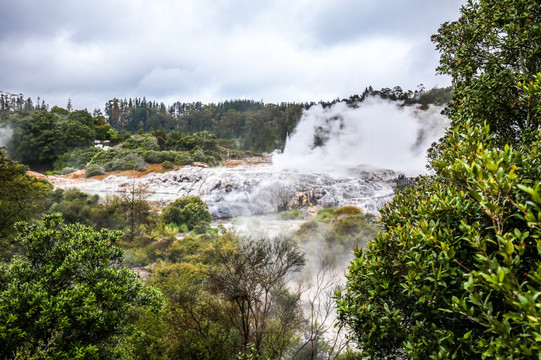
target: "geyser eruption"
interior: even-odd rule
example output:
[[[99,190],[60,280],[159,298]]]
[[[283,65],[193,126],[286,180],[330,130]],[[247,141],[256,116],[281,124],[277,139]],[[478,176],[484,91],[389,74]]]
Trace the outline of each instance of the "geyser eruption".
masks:
[[[273,165],[243,166],[232,168],[203,168],[188,166],[162,174],[156,173],[135,179],[119,176],[112,176],[100,181],[91,180],[73,183],[69,179],[57,178],[55,187],[77,187],[86,192],[103,194],[120,193],[135,182],[149,190],[149,199],[165,205],[178,197],[186,195],[199,195],[207,202],[214,218],[273,214],[285,210],[304,209],[312,213],[316,208],[337,207],[348,205],[358,206],[364,213],[378,214],[378,210],[394,196],[398,171],[410,175],[424,173],[426,148],[443,134],[446,121],[440,113],[441,108],[432,106],[425,111],[412,107],[401,107],[393,103],[373,98],[365,101],[354,109],[341,102],[325,110],[320,106],[314,106],[305,112],[294,133],[289,137],[284,152],[273,157]]]
[[[294,169],[304,172],[317,172],[340,173],[345,169],[363,165],[379,169],[386,168],[412,175],[416,175],[426,172],[426,152],[430,145],[442,136],[448,123],[447,119],[440,113],[443,108],[433,105],[427,110],[421,110],[417,107],[409,106],[400,106],[396,103],[372,97],[353,108],[342,102],[325,109],[320,105],[313,106],[305,112],[295,130],[288,139],[283,153],[274,155],[273,164],[279,169]]]

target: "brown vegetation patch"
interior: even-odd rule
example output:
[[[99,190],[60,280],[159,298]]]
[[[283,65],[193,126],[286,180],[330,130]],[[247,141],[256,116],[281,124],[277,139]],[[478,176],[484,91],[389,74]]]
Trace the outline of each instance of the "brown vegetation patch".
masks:
[[[38,179],[43,179],[47,180],[48,178],[49,177],[45,175],[37,172],[32,171],[28,171],[27,170],[26,175],[34,177]]]
[[[151,173],[164,173],[170,171],[175,170],[181,167],[181,166],[174,165],[173,169],[167,169],[162,166],[162,164],[157,163],[155,164],[151,164],[143,171],[132,170],[108,172],[104,175],[93,176],[92,179],[101,180],[105,179],[108,175],[123,176],[137,178],[142,177]]]
[[[272,163],[272,161],[271,157],[257,156],[253,157],[249,157],[242,159],[230,159],[225,162],[226,167],[248,166]]]

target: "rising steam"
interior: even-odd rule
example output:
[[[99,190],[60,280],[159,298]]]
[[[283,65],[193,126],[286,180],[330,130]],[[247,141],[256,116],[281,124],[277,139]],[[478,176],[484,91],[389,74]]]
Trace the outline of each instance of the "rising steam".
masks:
[[[276,154],[273,158],[273,164],[279,168],[290,168],[310,172],[335,172],[341,169],[362,165],[380,168],[386,168],[412,175],[426,173],[426,152],[430,145],[444,134],[448,121],[441,113],[442,108],[432,105],[427,111],[411,106],[398,106],[396,102],[385,101],[378,98],[368,98],[356,108],[349,107],[343,102],[336,104],[329,108],[324,108],[320,105],[313,106],[305,112],[295,130],[287,140],[283,154]]]
[[[6,127],[0,127],[0,148],[7,146],[9,142],[13,131],[10,128]]]

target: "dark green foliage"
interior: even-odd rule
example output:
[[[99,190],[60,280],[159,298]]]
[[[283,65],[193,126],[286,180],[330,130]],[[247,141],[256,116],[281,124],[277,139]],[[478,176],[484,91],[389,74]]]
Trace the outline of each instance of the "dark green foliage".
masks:
[[[541,14],[539,0],[482,0],[469,2],[462,10],[462,15],[458,21],[443,24],[436,35],[432,38],[441,54],[439,72],[452,76],[454,89],[453,99],[446,111],[455,126],[468,119],[473,123],[480,125],[486,122],[497,137],[498,145],[519,141],[524,130],[538,127],[540,113],[536,106],[539,100],[526,101],[522,98],[524,94],[518,83],[531,81],[535,75],[541,71]]]
[[[57,201],[53,203],[49,211],[53,213],[61,213],[63,218],[65,219],[67,223],[74,223],[78,222],[87,225],[92,225],[93,222],[91,218],[91,209],[97,204],[99,197],[98,195],[91,196],[76,189],[72,189],[62,190],[60,189],[55,191],[54,197]]]
[[[122,147],[116,147],[99,153],[91,159],[90,165],[100,165],[107,171],[139,170],[140,171],[145,170],[148,164],[163,163],[165,160],[178,165],[188,165],[195,161],[207,163],[212,166],[218,165],[222,157],[215,136],[205,132],[189,135],[173,132],[168,135],[161,132],[156,132],[157,137],[149,134],[143,135],[132,135],[122,143]]]
[[[121,144],[124,149],[136,149],[155,150],[160,150],[160,145],[159,147],[158,140],[153,136],[149,134],[147,135],[132,135]]]
[[[122,266],[122,250],[114,245],[120,234],[106,231],[96,232],[81,224],[65,225],[59,216],[47,216],[41,226],[20,227],[20,242],[26,251],[24,256],[14,258],[10,266],[0,266],[0,358],[27,358],[32,355],[40,354],[40,358],[68,359],[83,358],[110,359],[123,358],[116,348],[119,337],[129,330],[129,313],[136,306],[149,305],[158,310],[162,305],[161,294],[152,288],[145,287],[133,272]]]
[[[140,171],[145,170],[148,165],[144,160],[142,156],[135,152],[129,149],[117,148],[116,147],[105,151],[98,152],[91,160],[89,166],[96,165],[102,166],[107,171],[113,171],[136,170]]]
[[[14,128],[12,138],[8,146],[8,150],[11,157],[17,160],[27,164],[36,162],[51,163],[55,160],[57,156],[65,152],[62,133],[60,128],[56,126],[57,118],[54,113],[49,113],[45,111],[40,111],[30,115],[25,116],[17,119],[11,118],[17,124]]]
[[[69,115],[70,111],[66,110],[68,109],[61,108],[57,106],[53,106],[50,111],[50,113],[65,116]]]
[[[137,98],[128,100],[112,99],[106,105],[106,112],[109,116],[109,121],[114,128],[127,130],[134,133],[140,130],[169,133],[169,138],[160,142],[160,147],[174,150],[189,151],[196,146],[193,142],[178,130],[198,136],[211,133],[228,141],[228,147],[232,145],[239,149],[261,152],[269,152],[284,147],[287,136],[293,132],[301,117],[303,111],[316,103],[293,103],[267,104],[250,100],[234,100],[216,104],[188,103],[177,102],[168,107],[160,103]],[[325,107],[331,106],[339,101],[343,101],[354,107],[370,96],[399,101],[409,104],[426,104],[430,103],[445,104],[450,98],[450,88],[442,89],[433,89],[424,93],[424,88],[413,91],[404,91],[397,85],[394,89],[386,88],[379,90],[368,88],[360,95],[354,95],[346,99],[319,103]],[[198,145],[206,154],[217,149],[210,149],[199,143]],[[218,160],[217,156],[211,155]]]
[[[190,154],[186,152],[178,152],[175,156],[174,163],[177,165],[189,165],[194,161]]]
[[[234,348],[238,346],[239,336],[229,319],[228,314],[230,306],[217,297],[205,290],[205,275],[200,266],[185,262],[180,264],[161,265],[151,278],[150,283],[163,291],[168,301],[165,313],[165,318],[171,326],[161,326],[162,331],[167,329],[169,333],[161,335],[159,339],[159,349],[166,353],[168,358],[192,360],[207,359],[207,360],[234,359]],[[149,354],[149,350],[156,351],[147,347],[144,343],[139,343],[138,358],[146,359],[154,354]]]
[[[540,351],[536,338],[541,320],[539,308],[534,307],[532,301],[541,294],[541,223],[539,203],[539,141],[525,143],[519,151],[507,146],[502,149],[489,149],[490,137],[487,127],[482,131],[467,125],[449,132],[445,146],[438,149],[438,157],[433,163],[437,175],[397,195],[394,201],[382,211],[384,230],[366,249],[358,249],[349,270],[347,289],[339,295],[338,308],[340,319],[351,327],[364,355],[370,358],[407,356],[415,359],[442,358],[528,358]]]
[[[48,112],[43,110],[30,112],[14,113],[6,120],[13,127],[13,135],[8,147],[8,151],[11,157],[26,164],[51,166],[56,159],[63,154],[76,148],[92,146],[94,142],[95,134],[93,119],[87,111],[75,111],[71,113],[63,111],[59,108],[55,108],[55,111]]]
[[[0,247],[0,253],[3,253],[7,245],[4,241],[7,236],[14,234],[13,224],[18,221],[26,221],[31,219],[38,214],[44,209],[44,203],[46,196],[50,190],[50,185],[26,174],[27,167],[7,158],[5,153],[1,147],[0,149]],[[0,254],[1,257],[5,254]]]
[[[106,174],[105,168],[103,166],[96,164],[89,164],[86,168],[85,176],[87,177],[87,178],[95,176],[104,175]]]
[[[143,157],[146,162],[151,163],[161,163],[165,161],[167,161],[174,162],[176,158],[179,153],[174,151],[147,151],[143,152]]]
[[[98,115],[93,118],[94,126],[96,134],[96,140],[103,141],[110,141],[111,144],[116,144],[120,141],[118,132],[114,129],[112,127],[109,123],[107,123],[104,116]]]
[[[94,156],[97,152],[104,151],[97,148],[92,146],[93,147],[81,148],[77,148],[71,151],[65,153],[59,156],[56,160],[53,165],[53,169],[56,171],[61,171],[66,168],[71,168],[77,170],[83,169],[87,164]]]
[[[96,137],[94,125],[94,122],[91,115],[85,110],[77,110],[68,114],[65,119],[60,124],[64,131],[64,137],[67,149],[73,149],[75,148],[92,146]]]
[[[234,236],[230,232],[222,235],[213,237],[188,235],[181,239],[175,240],[166,248],[162,248],[161,254],[169,253],[168,259],[174,263],[162,262],[155,267],[147,283],[156,287],[164,294],[166,305],[160,318],[148,312],[140,314],[138,328],[144,330],[127,339],[127,346],[130,350],[130,358],[137,359],[225,359],[236,360],[236,352],[240,345],[240,337],[230,318],[235,312],[231,304],[209,292],[207,288],[207,270],[215,266],[219,259],[216,255],[217,251],[229,251],[234,249]]]
[[[163,210],[162,217],[164,222],[179,225],[185,224],[189,230],[193,230],[198,224],[205,223],[209,223],[212,219],[210,212],[209,212],[207,204],[201,200],[198,196],[185,196],[180,198],[179,198],[169,205]]]
[[[164,168],[165,169],[172,169],[174,168],[174,164],[170,161],[169,160],[165,160],[162,164],[162,165]]]
[[[452,75],[455,89],[452,102],[446,110],[454,124],[441,143],[434,146],[429,153],[435,174],[400,193],[382,212],[383,231],[364,249],[357,250],[350,266],[346,290],[338,294],[338,310],[341,321],[349,325],[365,358],[456,359],[492,358],[503,359],[540,358],[541,317],[539,301],[541,297],[541,169],[539,118],[541,108],[540,74],[541,8],[538,1],[530,0],[505,1],[482,0],[469,2],[461,9],[462,17],[456,22],[443,24],[433,39],[441,53],[439,72]]]
[[[96,231],[103,228],[114,229],[122,229],[126,226],[128,222],[124,214],[125,211],[122,206],[120,199],[115,197],[106,199],[106,201],[100,201],[99,196],[86,194],[77,189],[73,188],[64,190],[60,189],[55,190],[49,198],[49,206],[48,213],[54,213],[59,212],[67,223],[79,223],[93,227]]]

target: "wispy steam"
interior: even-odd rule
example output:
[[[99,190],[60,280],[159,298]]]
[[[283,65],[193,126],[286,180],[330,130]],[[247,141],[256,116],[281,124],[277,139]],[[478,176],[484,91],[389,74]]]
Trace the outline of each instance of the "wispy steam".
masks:
[[[7,146],[10,140],[12,133],[12,129],[8,127],[0,127],[0,147],[2,147]]]
[[[348,107],[344,102],[325,109],[321,105],[313,106],[304,113],[298,126],[288,139],[283,153],[274,156],[273,163],[279,168],[291,168],[303,171],[316,172],[320,171],[333,172],[350,167],[364,165],[380,168],[387,168],[413,175],[425,172],[426,158],[426,151],[432,143],[442,136],[448,123],[447,119],[440,114],[442,107],[433,106],[424,111],[414,107],[400,107],[395,103],[377,98],[366,99],[358,108]]]

